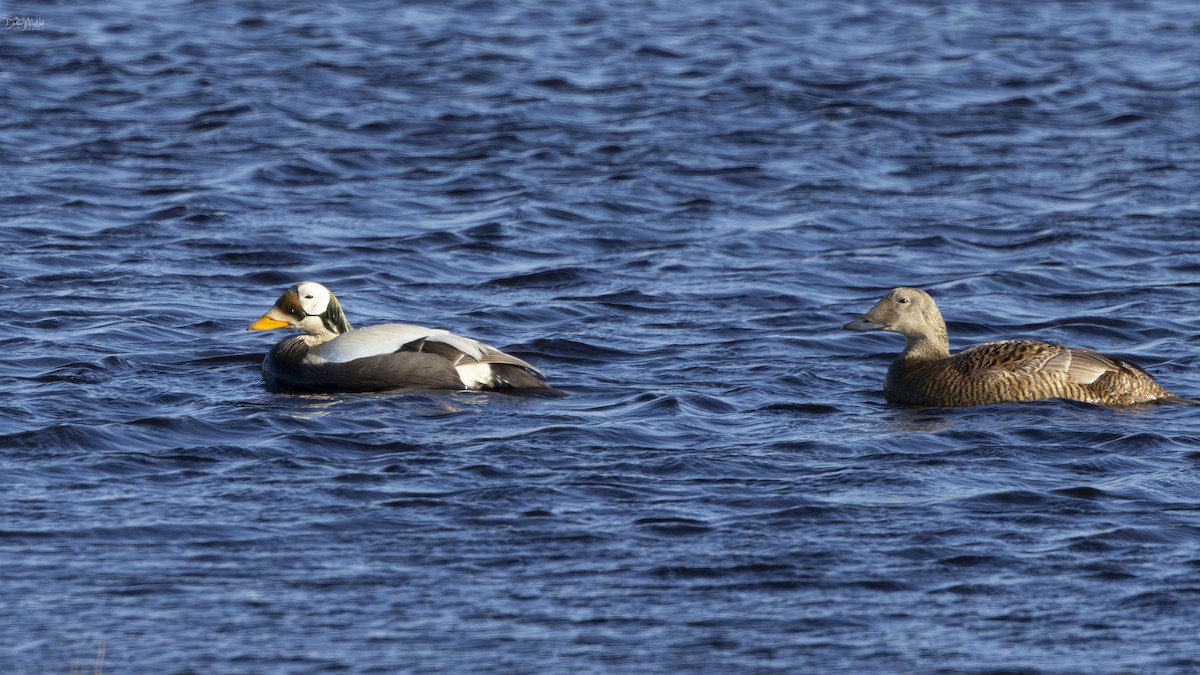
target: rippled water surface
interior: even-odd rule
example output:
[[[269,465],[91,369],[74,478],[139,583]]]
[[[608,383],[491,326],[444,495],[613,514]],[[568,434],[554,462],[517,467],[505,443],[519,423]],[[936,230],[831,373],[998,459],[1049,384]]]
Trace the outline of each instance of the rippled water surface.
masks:
[[[1010,336],[1056,340],[1134,359],[1174,392],[1195,397],[1200,294],[1200,16],[1190,0],[1011,3],[975,2],[369,2],[350,5],[245,1],[10,7],[29,19],[0,31],[0,349],[0,667],[9,672],[208,673],[289,672],[835,672],[1192,673],[1200,670],[1200,417],[1186,404],[1117,411],[1061,401],[950,410],[887,406],[880,386],[900,337],[839,331],[893,285],[931,288],[948,320],[953,347]],[[243,332],[290,283],[304,278],[332,286],[357,326],[395,320],[444,327],[491,343],[538,364],[567,398],[408,391],[366,395],[292,395],[264,389],[258,364],[277,334]]]

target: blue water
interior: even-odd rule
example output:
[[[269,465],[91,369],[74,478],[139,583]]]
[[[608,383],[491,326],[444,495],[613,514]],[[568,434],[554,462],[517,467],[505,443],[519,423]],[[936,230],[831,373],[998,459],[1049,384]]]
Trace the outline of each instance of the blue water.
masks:
[[[7,13],[39,19],[0,30],[0,599],[0,671],[140,673],[573,673],[632,672],[1197,673],[1200,665],[1200,418],[1189,405],[1113,410],[1059,401],[950,410],[886,406],[880,388],[899,336],[839,331],[893,285],[930,288],[948,319],[953,347],[1014,336],[1054,340],[1132,358],[1177,394],[1197,396],[1200,289],[1200,17],[1191,0],[1014,3],[627,1],[290,3],[244,0],[9,7]],[[289,396],[263,388],[258,364],[278,334],[243,331],[291,283],[306,278],[330,285],[356,325],[395,321],[446,327],[529,359],[570,395],[559,399],[453,392]]]

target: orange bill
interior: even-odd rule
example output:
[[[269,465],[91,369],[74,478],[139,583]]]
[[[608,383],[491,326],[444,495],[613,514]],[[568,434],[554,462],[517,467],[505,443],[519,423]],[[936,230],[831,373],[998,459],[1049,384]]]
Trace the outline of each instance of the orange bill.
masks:
[[[277,320],[265,315],[263,317],[248,326],[246,330],[267,330],[288,327],[288,323],[283,321]]]

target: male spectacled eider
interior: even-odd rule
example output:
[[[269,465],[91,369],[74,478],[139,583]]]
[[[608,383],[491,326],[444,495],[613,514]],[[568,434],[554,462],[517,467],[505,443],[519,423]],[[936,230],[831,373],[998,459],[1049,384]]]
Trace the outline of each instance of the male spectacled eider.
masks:
[[[1085,349],[1075,349],[1056,344],[1024,340],[1007,340],[980,344],[950,355],[946,325],[933,299],[923,290],[901,287],[892,290],[862,317],[846,324],[843,329],[864,331],[877,330],[899,333],[907,338],[904,350],[889,367],[884,384],[884,396],[889,402],[944,407],[1062,398],[1115,407],[1163,401],[1183,401],[1157,384],[1146,372],[1132,363]]]
[[[291,327],[303,333],[276,344],[264,358],[263,374],[266,381],[305,390],[355,392],[409,387],[458,390],[538,390],[558,392],[544,382],[544,375],[533,365],[486,344],[442,330],[407,324],[383,324],[352,330],[336,297],[326,287],[314,282],[301,282],[290,287],[260,319],[248,326],[247,330],[265,330]]]

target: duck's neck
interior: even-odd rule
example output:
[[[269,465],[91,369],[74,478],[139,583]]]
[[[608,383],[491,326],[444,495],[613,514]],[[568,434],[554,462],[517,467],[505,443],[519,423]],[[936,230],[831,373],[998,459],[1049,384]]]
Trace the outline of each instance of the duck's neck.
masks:
[[[315,347],[330,341],[337,337],[338,334],[328,330],[322,330],[314,332],[301,334],[301,336],[305,343],[311,347]]]
[[[351,331],[350,326],[335,299],[331,298],[329,309],[320,315],[308,315],[294,325],[302,334],[303,341],[311,347],[315,347],[335,339],[340,335]]]
[[[930,361],[945,359],[950,356],[948,340],[944,326],[939,331],[935,330],[930,334],[907,335],[905,348],[898,360],[911,362]]]

